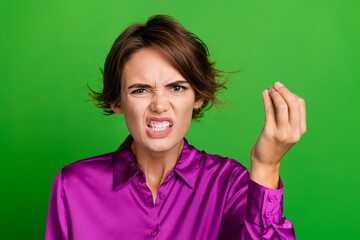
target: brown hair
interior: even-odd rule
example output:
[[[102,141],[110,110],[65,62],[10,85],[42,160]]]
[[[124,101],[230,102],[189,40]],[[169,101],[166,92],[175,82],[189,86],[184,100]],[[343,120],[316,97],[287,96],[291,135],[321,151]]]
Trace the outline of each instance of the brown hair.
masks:
[[[220,82],[219,79],[225,71],[221,71],[214,68],[215,62],[210,62],[208,58],[209,54],[208,49],[204,42],[194,34],[188,31],[178,22],[173,17],[166,15],[154,15],[144,24],[138,23],[131,25],[124,30],[114,42],[108,55],[105,62],[104,70],[100,69],[103,76],[103,92],[95,92],[88,86],[92,100],[96,101],[95,105],[103,109],[105,115],[115,114],[111,108],[111,104],[115,103],[117,107],[120,101],[121,83],[121,79],[123,68],[126,62],[133,53],[141,48],[150,47],[155,48],[165,54],[172,64],[185,78],[194,89],[195,93],[195,100],[203,99],[205,103],[198,109],[193,109],[193,114],[192,119],[197,119],[203,116],[203,111],[209,109],[214,105],[222,105],[224,102],[218,100],[215,95],[221,88],[228,89],[224,84],[228,81]]]

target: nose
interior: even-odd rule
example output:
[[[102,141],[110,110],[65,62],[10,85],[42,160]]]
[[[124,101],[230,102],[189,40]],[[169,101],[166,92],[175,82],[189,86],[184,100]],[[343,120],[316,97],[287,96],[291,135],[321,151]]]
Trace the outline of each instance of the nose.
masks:
[[[160,92],[155,92],[157,93],[153,93],[151,104],[151,111],[158,113],[166,112],[169,108],[169,102],[166,96],[162,95],[164,94]]]

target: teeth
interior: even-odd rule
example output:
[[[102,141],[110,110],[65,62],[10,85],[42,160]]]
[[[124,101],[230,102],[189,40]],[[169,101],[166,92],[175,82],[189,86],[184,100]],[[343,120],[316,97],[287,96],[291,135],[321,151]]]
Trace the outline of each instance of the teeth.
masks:
[[[148,126],[152,129],[150,130],[157,131],[163,131],[165,130],[171,125],[170,122],[166,121],[163,122],[159,124],[160,123],[151,121]]]

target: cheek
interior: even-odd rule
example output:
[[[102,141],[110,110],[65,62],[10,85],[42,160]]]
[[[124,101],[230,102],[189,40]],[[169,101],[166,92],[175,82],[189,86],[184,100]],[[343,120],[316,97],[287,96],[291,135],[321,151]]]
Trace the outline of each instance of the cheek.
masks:
[[[146,109],[147,105],[146,101],[141,101],[134,99],[130,100],[129,98],[124,105],[123,107],[124,115],[128,128],[138,128],[138,125],[142,123]]]
[[[177,117],[183,120],[184,121],[191,121],[194,103],[194,99],[191,95],[185,98],[178,99],[174,102],[175,114],[177,114]]]
[[[186,133],[189,129],[191,124],[192,116],[193,106],[191,101],[185,101],[187,102],[182,101],[180,105],[178,105],[178,108],[176,114],[176,119],[179,127],[178,130],[179,131],[178,133],[182,136],[186,134]]]

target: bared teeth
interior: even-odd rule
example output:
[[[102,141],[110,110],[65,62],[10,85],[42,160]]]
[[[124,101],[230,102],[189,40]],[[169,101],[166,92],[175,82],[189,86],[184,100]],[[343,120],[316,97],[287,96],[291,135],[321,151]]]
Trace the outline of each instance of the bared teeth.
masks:
[[[170,123],[171,122],[165,121],[159,122],[155,121],[151,121],[148,125],[149,128],[153,131],[163,131],[172,126]]]

